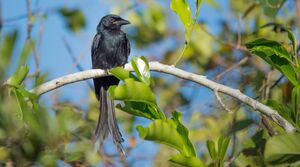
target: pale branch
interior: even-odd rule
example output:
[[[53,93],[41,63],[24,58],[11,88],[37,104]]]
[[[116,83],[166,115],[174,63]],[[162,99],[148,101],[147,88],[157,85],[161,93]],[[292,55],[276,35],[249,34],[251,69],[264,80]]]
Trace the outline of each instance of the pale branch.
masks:
[[[220,96],[219,95],[218,91],[216,88],[214,91],[216,97],[218,101],[224,109],[226,111],[231,113],[231,110],[228,108],[227,107],[223,102]]]
[[[205,76],[196,74],[182,70],[173,66],[162,64],[158,62],[151,62],[149,63],[151,71],[155,71],[168,74],[187,80],[197,83],[206,87],[214,91],[218,91],[237,99],[242,102],[253,108],[254,110],[258,110],[261,114],[265,115],[271,119],[283,128],[284,128],[286,132],[292,132],[296,130],[294,126],[291,124],[274,110],[267,106],[242,93],[240,90],[231,88],[227,86],[220,84],[206,78]],[[49,81],[31,90],[31,92],[35,92],[37,95],[41,95],[45,93],[58,88],[64,85],[84,80],[102,76],[106,73],[100,69],[93,69],[66,75],[62,77]],[[132,71],[132,67],[130,64],[126,64],[125,69]]]

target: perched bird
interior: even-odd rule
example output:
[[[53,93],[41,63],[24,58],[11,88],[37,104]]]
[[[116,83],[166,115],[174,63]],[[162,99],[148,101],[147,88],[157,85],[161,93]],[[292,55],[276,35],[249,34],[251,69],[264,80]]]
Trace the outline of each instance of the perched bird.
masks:
[[[97,27],[97,33],[94,38],[91,51],[92,63],[93,69],[100,69],[107,70],[119,66],[123,66],[127,63],[128,57],[130,53],[130,44],[128,39],[125,33],[121,30],[121,26],[128,24],[130,24],[130,22],[121,18],[120,16],[111,14],[103,17]],[[98,100],[100,104],[99,109],[99,117],[97,125],[95,132],[95,138],[99,145],[99,150],[102,146],[104,141],[110,133],[111,137],[112,136],[114,144],[115,144],[120,152],[124,153],[121,144],[124,140],[118,127],[115,112],[114,102],[109,97],[108,92],[108,88],[112,85],[118,85],[119,81],[120,80],[113,76],[105,76],[103,77],[93,79],[94,83],[95,93]]]

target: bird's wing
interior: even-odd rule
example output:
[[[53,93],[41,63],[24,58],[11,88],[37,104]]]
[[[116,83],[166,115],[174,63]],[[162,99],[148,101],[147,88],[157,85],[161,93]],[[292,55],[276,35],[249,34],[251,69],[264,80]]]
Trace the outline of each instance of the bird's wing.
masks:
[[[131,49],[130,48],[130,43],[127,37],[127,35],[125,35],[125,37],[127,45],[127,56],[126,54],[127,58],[128,58],[130,54]]]
[[[91,52],[92,58],[92,64],[93,68],[97,68],[97,65],[96,65],[98,61],[97,61],[99,53],[99,46],[100,42],[102,39],[102,37],[100,33],[97,33],[94,38],[93,41]]]

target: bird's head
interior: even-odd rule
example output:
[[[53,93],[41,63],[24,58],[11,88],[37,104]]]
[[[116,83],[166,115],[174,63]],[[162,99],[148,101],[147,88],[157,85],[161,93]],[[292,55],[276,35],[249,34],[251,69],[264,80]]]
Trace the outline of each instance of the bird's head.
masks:
[[[115,15],[109,14],[111,15],[107,15],[102,18],[97,28],[98,31],[101,30],[105,29],[110,30],[120,30],[121,26],[123,25],[130,24],[130,22],[124,19],[117,15]]]

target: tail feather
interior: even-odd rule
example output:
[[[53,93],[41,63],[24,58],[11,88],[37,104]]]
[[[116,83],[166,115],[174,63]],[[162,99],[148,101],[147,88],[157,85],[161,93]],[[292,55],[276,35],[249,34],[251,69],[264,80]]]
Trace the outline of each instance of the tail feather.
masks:
[[[114,143],[117,147],[119,152],[122,152],[124,154],[121,143],[125,141],[124,140],[118,126],[116,118],[115,113],[114,103],[113,100],[108,99],[107,104],[108,108],[109,109],[107,110],[112,112],[108,112],[108,122],[110,134],[112,135],[113,141]]]
[[[122,137],[121,133],[118,126],[115,114],[115,109],[113,100],[110,99],[107,91],[103,86],[102,88],[101,86],[99,96],[100,94],[99,100],[100,104],[99,111],[100,109],[99,117],[97,125],[95,132],[95,136],[97,141],[99,145],[100,150],[103,145],[104,141],[107,137],[109,133],[110,133],[113,139],[114,144],[117,146],[118,151],[124,154],[121,143],[125,140]]]

